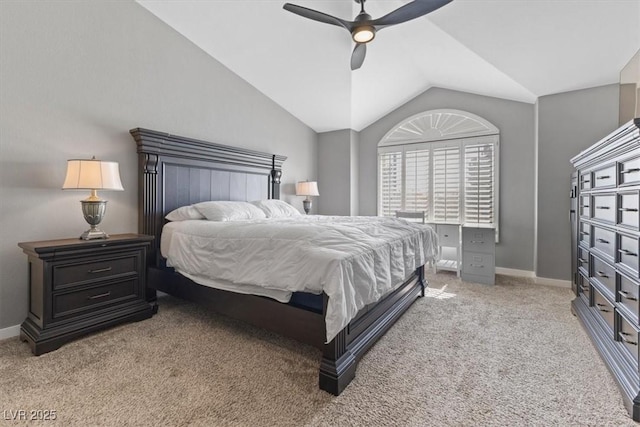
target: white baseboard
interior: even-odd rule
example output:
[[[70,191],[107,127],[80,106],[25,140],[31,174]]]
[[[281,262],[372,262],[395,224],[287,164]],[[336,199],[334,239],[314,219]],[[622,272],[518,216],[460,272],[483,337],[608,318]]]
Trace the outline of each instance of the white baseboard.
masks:
[[[551,278],[537,277],[533,271],[521,270],[498,267],[496,267],[495,272],[499,274],[511,276],[528,278],[532,278],[535,284],[565,288],[571,288],[571,281],[567,280],[553,279]]]
[[[15,337],[19,335],[20,331],[20,325],[17,325],[9,327],[1,329],[0,330],[0,340],[2,340]]]

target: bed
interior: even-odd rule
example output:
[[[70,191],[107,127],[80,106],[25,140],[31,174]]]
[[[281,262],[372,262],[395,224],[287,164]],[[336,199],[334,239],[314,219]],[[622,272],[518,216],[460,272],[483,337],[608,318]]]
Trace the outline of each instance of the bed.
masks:
[[[139,184],[139,232],[156,237],[148,256],[148,278],[147,299],[157,308],[156,291],[161,291],[187,300],[194,301],[222,314],[316,347],[323,352],[319,372],[319,388],[338,396],[355,377],[357,363],[366,352],[424,292],[426,283],[422,264],[407,272],[380,300],[365,305],[352,316],[344,327],[329,334],[335,327],[324,319],[331,308],[331,301],[326,293],[317,296],[307,292],[293,292],[287,304],[268,297],[228,291],[199,284],[169,266],[161,251],[162,235],[166,215],[178,208],[212,200],[225,201],[243,201],[279,199],[283,163],[287,157],[227,146],[146,129],[138,128],[130,131],[137,144]]]

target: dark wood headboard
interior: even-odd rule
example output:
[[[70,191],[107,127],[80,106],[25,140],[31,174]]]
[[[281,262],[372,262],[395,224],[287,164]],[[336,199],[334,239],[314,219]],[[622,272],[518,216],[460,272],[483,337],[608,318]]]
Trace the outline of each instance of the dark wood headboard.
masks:
[[[279,199],[280,193],[281,167],[287,157],[278,155],[233,147],[141,128],[137,128],[130,131],[137,144],[138,162],[139,194],[138,232],[156,237],[149,259],[156,265],[160,265],[160,238],[165,215],[176,208],[204,201],[215,200],[226,200],[247,201],[263,199]]]

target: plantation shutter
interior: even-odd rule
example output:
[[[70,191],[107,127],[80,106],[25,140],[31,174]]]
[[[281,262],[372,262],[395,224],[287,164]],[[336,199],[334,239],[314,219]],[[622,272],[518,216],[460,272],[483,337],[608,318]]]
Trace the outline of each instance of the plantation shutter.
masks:
[[[379,153],[379,214],[383,216],[395,216],[395,211],[402,210],[403,186],[402,180],[403,170],[402,151]]]
[[[405,198],[404,211],[415,212],[423,211],[427,212],[427,220],[430,207],[429,198],[429,178],[430,174],[429,159],[429,149],[423,149],[419,150],[405,151]]]
[[[469,222],[487,224],[495,224],[495,144],[492,142],[471,142],[464,145],[464,212],[465,222]]]
[[[460,223],[460,145],[448,146],[433,149],[433,221],[452,223]]]

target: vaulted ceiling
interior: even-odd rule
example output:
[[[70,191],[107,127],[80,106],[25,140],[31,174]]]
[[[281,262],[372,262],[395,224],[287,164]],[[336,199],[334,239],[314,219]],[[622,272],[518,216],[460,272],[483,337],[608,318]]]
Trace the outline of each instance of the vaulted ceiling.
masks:
[[[348,128],[360,130],[431,87],[439,87],[530,103],[541,96],[619,82],[619,72],[640,47],[640,0],[457,0],[426,16],[385,29],[368,45],[367,56],[361,70],[350,71],[349,64],[353,43],[348,32],[339,27],[309,20],[283,10],[284,0],[137,0],[141,5],[317,132]],[[288,1],[348,20],[357,16],[360,7],[352,0]],[[365,5],[367,12],[376,19],[408,2],[397,0],[368,0]]]

